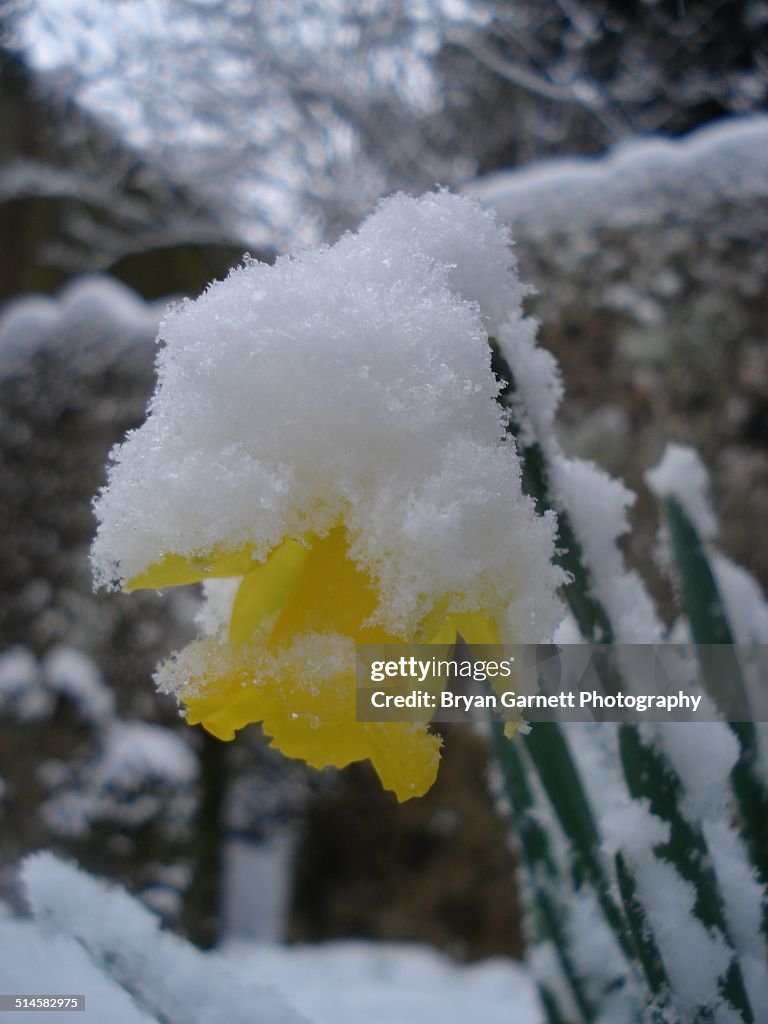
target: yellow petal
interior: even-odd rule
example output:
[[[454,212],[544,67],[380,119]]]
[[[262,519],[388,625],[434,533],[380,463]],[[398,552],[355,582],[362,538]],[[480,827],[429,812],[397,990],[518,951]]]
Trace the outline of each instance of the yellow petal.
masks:
[[[240,584],[233,605],[229,634],[230,642],[237,644],[249,643],[264,619],[285,604],[296,583],[303,565],[309,554],[309,545],[294,539],[288,539],[274,549],[265,562],[251,569]]]
[[[424,795],[432,786],[438,773],[442,740],[419,725],[411,723],[367,723],[365,727],[369,745],[369,756],[384,788],[394,792],[399,802]]]
[[[230,578],[244,575],[260,564],[254,557],[252,545],[247,544],[238,549],[225,551],[215,547],[211,552],[188,556],[170,553],[127,581],[124,589],[129,592],[140,589],[158,589],[194,583],[213,578]]]
[[[378,596],[373,578],[349,557],[347,531],[340,525],[321,538],[312,535],[283,541],[262,564],[253,561],[251,548],[186,558],[171,554],[131,581],[130,587],[175,585],[218,576],[244,575],[234,601],[228,643],[203,641],[204,657],[183,687],[190,725],[199,723],[222,740],[233,740],[236,731],[253,722],[261,722],[273,745],[287,755],[301,759],[316,768],[370,759],[385,788],[392,790],[400,801],[424,794],[436,779],[441,740],[426,730],[426,721],[406,723],[365,723],[357,721],[353,642],[373,645],[405,643],[406,638],[366,624],[377,608]],[[482,611],[448,614],[449,598],[444,599],[422,623],[415,638],[439,646],[447,657],[459,633],[469,645],[498,643],[498,631],[492,618]],[[335,669],[323,672],[321,655],[309,662],[295,653],[304,639],[333,637],[349,647],[349,668],[339,669],[348,662],[346,652]],[[260,638],[266,624],[269,632]]]
[[[353,714],[336,721],[320,717],[317,706],[310,714],[289,711],[289,706],[281,704],[265,717],[263,723],[264,732],[272,738],[272,745],[288,756],[299,758],[318,769],[330,765],[341,768],[353,762],[370,759],[384,787],[394,792],[399,802],[423,795],[435,781],[439,765],[441,740],[421,726],[411,723],[361,723],[356,721]],[[344,678],[332,683],[354,694],[354,679]]]
[[[380,627],[364,627],[364,623],[375,611],[378,601],[374,584],[369,575],[348,557],[347,531],[340,526],[330,531],[327,536],[314,541],[295,578],[293,588],[281,610],[270,637],[270,645],[272,649],[290,642],[297,636],[308,633],[335,633],[350,637],[361,643],[397,643],[400,638],[392,636]]]
[[[344,672],[327,679],[307,680],[297,670],[295,678],[290,670],[290,659],[274,659],[269,667],[248,671],[246,655],[240,667],[219,678],[196,681],[199,693],[185,697],[189,724],[202,724],[209,732],[223,740],[233,740],[236,731],[251,722],[261,721],[265,733],[272,738],[272,745],[288,756],[298,758],[318,769],[328,766],[343,767],[353,762],[370,759],[385,788],[392,790],[399,801],[422,795],[431,787],[437,774],[441,741],[422,726],[411,723],[359,723],[355,716],[355,682],[353,674]]]

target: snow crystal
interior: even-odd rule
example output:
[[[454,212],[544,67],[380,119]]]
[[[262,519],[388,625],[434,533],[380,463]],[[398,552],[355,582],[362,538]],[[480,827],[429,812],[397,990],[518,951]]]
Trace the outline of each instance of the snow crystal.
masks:
[[[441,191],[418,200],[399,195],[384,201],[356,234],[348,234],[335,245],[281,258],[273,268],[250,260],[195,300],[170,309],[160,327],[159,383],[146,423],[115,450],[108,484],[95,503],[100,525],[92,556],[99,584],[123,583],[171,551],[187,556],[252,543],[256,558],[264,558],[283,538],[323,534],[343,520],[350,538],[350,556],[375,579],[381,602],[375,617],[394,631],[407,633],[447,594],[454,612],[482,607],[498,610],[504,639],[547,639],[562,615],[553,594],[560,573],[551,566],[553,520],[536,516],[531,501],[522,495],[515,446],[506,439],[487,342],[489,331],[532,335],[534,328],[521,319],[522,288],[515,272],[506,231],[474,202]]]
[[[668,444],[658,464],[644,474],[645,483],[658,498],[675,497],[684,509],[688,517],[704,539],[711,539],[717,534],[717,522],[709,500],[709,476],[696,451],[692,447],[679,444]]]

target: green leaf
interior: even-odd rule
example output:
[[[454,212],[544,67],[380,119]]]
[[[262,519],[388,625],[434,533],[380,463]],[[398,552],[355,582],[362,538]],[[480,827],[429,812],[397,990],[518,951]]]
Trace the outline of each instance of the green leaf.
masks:
[[[709,558],[698,532],[679,501],[673,495],[664,499],[664,510],[668,524],[673,561],[684,612],[688,620],[695,645],[703,684],[717,706],[725,706],[722,691],[723,686],[735,688],[742,703],[747,706],[746,694],[731,627]],[[729,726],[740,744],[740,757],[731,774],[731,786],[739,809],[741,833],[748,847],[750,858],[764,885],[768,885],[768,792],[757,771],[758,747],[754,723],[728,721]],[[763,931],[768,937],[768,905],[765,906],[762,923]],[[709,645],[723,645],[717,650]]]

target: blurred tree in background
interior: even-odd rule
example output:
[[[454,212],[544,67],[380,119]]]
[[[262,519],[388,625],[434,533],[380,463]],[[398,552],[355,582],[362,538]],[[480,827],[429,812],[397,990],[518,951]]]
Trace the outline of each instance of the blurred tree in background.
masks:
[[[58,120],[56,159],[36,154],[6,168],[4,193],[69,195],[88,208],[68,218],[69,248],[49,252],[52,261],[85,268],[110,265],[123,254],[185,243],[233,243],[266,253],[333,237],[357,222],[379,196],[400,188],[419,193],[439,182],[455,187],[481,173],[553,155],[594,153],[637,133],[681,134],[728,113],[742,113],[764,107],[768,80],[767,11],[759,0],[622,0],[543,0],[509,3],[498,0],[334,0],[284,0],[256,4],[234,0],[126,0],[112,6],[92,0],[63,4],[38,0],[15,0],[6,11],[6,44],[27,56]]]

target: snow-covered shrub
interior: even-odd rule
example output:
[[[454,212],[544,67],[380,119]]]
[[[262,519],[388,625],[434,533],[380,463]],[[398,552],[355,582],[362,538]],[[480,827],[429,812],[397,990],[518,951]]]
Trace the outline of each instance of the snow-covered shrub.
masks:
[[[194,786],[198,771],[197,759],[188,745],[175,733],[163,727],[143,722],[127,722],[117,720],[105,730],[94,758],[80,770],[73,784],[57,787],[41,809],[44,820],[54,834],[75,838],[84,836],[101,825],[109,824],[129,833],[153,823],[159,823],[168,838],[186,836],[190,829],[196,805]]]
[[[209,633],[169,660],[158,672],[159,685],[182,698],[189,718],[226,740],[249,721],[261,721],[277,747],[316,766],[371,759],[385,785],[403,799],[424,793],[435,777],[439,742],[424,722],[371,724],[354,720],[354,643],[398,641],[492,643],[501,640],[656,644],[667,635],[639,575],[626,571],[617,546],[634,495],[591,464],[563,456],[553,432],[561,385],[555,360],[535,344],[535,325],[521,314],[522,295],[505,230],[475,203],[441,192],[417,200],[395,196],[336,246],[281,259],[273,269],[249,261],[198,299],[171,310],[162,324],[158,387],[146,423],[115,450],[109,481],[96,503],[101,526],[92,552],[98,582],[135,590],[206,581]],[[510,801],[527,866],[535,942],[531,957],[550,1022],[751,1022],[768,1001],[762,902],[767,871],[765,752],[757,725],[714,721],[704,726],[540,723],[520,737],[494,726],[503,788]],[[749,602],[753,640],[767,621],[762,600],[742,571],[710,554],[713,517],[690,503],[688,480],[701,490],[701,475],[688,454],[674,450],[650,482],[663,495],[668,537],[688,633],[697,644],[731,644],[742,632],[727,619]],[[597,668],[614,687],[626,667],[608,653]],[[711,668],[704,655],[698,672],[716,705]]]
[[[189,871],[184,855],[189,848],[198,802],[199,767],[197,756],[183,734],[160,725],[118,717],[113,689],[108,686],[93,660],[75,647],[57,646],[40,660],[20,645],[0,655],[0,724],[7,761],[6,804],[14,820],[21,820],[25,829],[7,829],[4,838],[4,860],[12,863],[29,848],[50,844],[75,849],[86,862],[99,861],[99,853],[108,861],[125,863],[140,852],[139,881],[148,900],[162,891],[166,919],[178,916],[180,894],[189,886]]]

